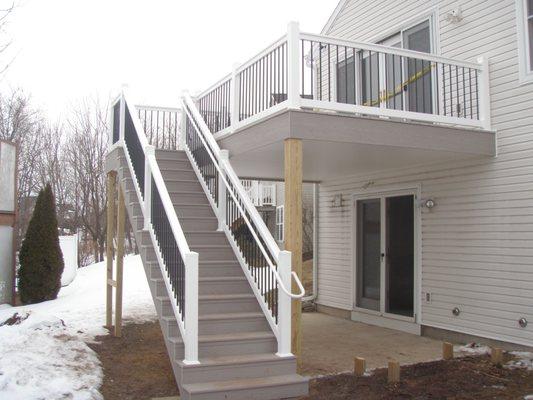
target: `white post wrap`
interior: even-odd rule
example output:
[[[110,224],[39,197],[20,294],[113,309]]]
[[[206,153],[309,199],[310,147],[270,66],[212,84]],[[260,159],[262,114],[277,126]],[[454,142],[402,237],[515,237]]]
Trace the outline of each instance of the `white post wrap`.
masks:
[[[276,354],[281,357],[291,356],[291,319],[292,301],[291,297],[278,287],[277,293],[278,297],[278,326],[279,330],[278,343],[278,350]],[[292,271],[291,262],[291,252],[287,251],[279,251],[278,267],[278,271],[281,281],[289,291],[291,287],[291,275]]]
[[[300,81],[301,77],[299,57],[300,50],[300,39],[299,24],[296,22],[290,22],[288,25],[287,41],[288,57],[288,107],[291,108],[296,109],[300,108]]]
[[[226,224],[226,186],[224,182],[225,175],[223,176],[225,170],[223,165],[221,165],[221,171],[218,178],[218,230],[223,231]],[[222,161],[229,161],[229,154],[228,150],[223,150],[221,149],[219,154]]]
[[[119,142],[123,144],[124,146],[125,142],[124,138],[125,132],[125,111],[126,107],[124,93],[123,91],[120,97],[120,115],[119,136]]]
[[[232,74],[230,86],[230,118],[231,126],[236,126],[239,122],[239,106],[240,98],[239,100],[240,84],[240,80],[239,75],[237,71],[239,64],[234,64]]]
[[[483,129],[490,130],[491,128],[491,111],[490,88],[490,73],[489,58],[486,56],[482,56],[477,59],[477,62],[481,65],[481,69],[479,87],[478,93],[479,99],[479,118],[483,125]]]
[[[152,189],[151,191],[152,177],[150,165],[150,160],[155,157],[155,147],[151,145],[147,145],[145,148],[145,161],[144,184],[144,228],[145,230],[149,229],[151,222],[151,205],[152,201],[151,197]]]
[[[198,286],[199,278],[198,253],[191,252],[184,255],[185,269],[185,316],[184,320],[185,328],[185,336],[184,340],[185,350],[185,355],[184,364],[199,364],[198,357],[198,295],[199,291]]]

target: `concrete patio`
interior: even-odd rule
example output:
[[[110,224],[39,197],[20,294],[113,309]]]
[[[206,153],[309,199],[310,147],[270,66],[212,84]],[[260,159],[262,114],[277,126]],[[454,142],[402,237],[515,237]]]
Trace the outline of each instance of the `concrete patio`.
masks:
[[[367,368],[385,367],[390,359],[396,359],[402,364],[410,364],[438,359],[442,357],[442,342],[425,337],[418,336],[398,331],[369,325],[323,314],[314,311],[313,313],[303,313],[302,318],[303,335],[302,342],[302,374],[313,376],[331,374],[353,370],[354,356],[366,358]]]

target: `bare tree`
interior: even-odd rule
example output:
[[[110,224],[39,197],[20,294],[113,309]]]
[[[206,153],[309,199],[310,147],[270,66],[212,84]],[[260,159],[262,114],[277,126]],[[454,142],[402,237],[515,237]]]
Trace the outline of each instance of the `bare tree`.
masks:
[[[70,134],[66,144],[66,155],[69,167],[75,183],[74,194],[74,200],[79,225],[93,241],[94,261],[102,261],[104,256],[106,227],[105,222],[105,207],[106,201],[105,178],[105,160],[107,141],[107,113],[108,109],[107,105],[102,106],[98,100],[87,100],[73,110],[72,115],[68,122]]]
[[[14,142],[18,149],[18,162],[17,166],[18,190],[17,206],[19,215],[16,232],[18,246],[26,229],[33,207],[32,200],[35,196],[39,188],[38,173],[39,165],[38,161],[45,144],[43,136],[43,119],[40,113],[30,106],[29,97],[19,89],[7,94],[0,94],[0,138]]]

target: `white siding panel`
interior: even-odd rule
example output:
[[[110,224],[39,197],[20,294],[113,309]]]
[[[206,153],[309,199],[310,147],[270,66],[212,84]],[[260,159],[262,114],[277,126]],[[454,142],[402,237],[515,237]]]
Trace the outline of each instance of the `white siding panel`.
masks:
[[[319,214],[318,303],[349,310],[353,307],[352,205],[351,196],[370,181],[374,182],[372,191],[389,185],[420,186],[424,198],[433,197],[437,204],[434,210],[421,210],[421,267],[422,291],[431,293],[431,301],[421,303],[421,324],[533,346],[533,323],[524,329],[518,326],[517,319],[524,317],[533,322],[533,84],[520,85],[518,81],[518,60],[515,5],[514,0],[423,1],[409,0],[353,0],[348,2],[333,23],[328,34],[356,40],[372,40],[397,25],[437,6],[440,30],[438,36],[440,52],[445,56],[474,62],[479,55],[487,55],[491,61],[491,91],[492,125],[498,132],[498,157],[493,159],[478,159],[460,162],[359,175],[355,170],[353,176],[322,182],[319,193]],[[449,24],[444,15],[460,4],[464,18],[459,24]],[[342,208],[331,208],[330,203],[335,194],[342,194],[345,201]],[[462,309],[459,317],[454,317],[450,311],[455,307]]]

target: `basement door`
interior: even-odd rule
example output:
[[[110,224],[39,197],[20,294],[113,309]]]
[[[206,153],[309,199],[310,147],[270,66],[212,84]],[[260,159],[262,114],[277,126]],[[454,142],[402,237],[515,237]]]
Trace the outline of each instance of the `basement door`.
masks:
[[[370,321],[364,318],[356,318],[363,321],[372,323],[376,316],[384,318],[391,318],[400,321],[415,322],[416,243],[415,212],[415,193],[399,193],[360,198],[356,198],[354,202],[355,210],[355,293],[355,311],[373,316]],[[384,326],[395,327],[390,324]]]

